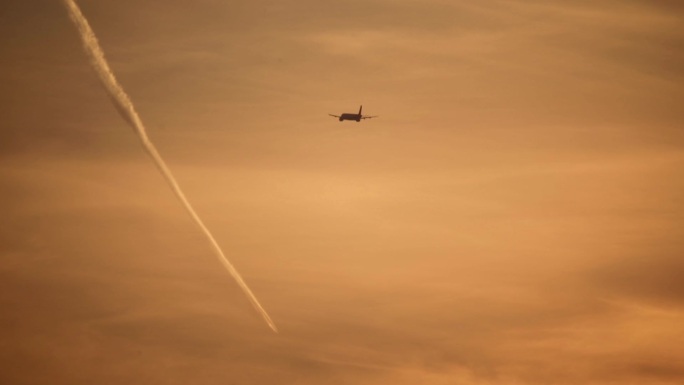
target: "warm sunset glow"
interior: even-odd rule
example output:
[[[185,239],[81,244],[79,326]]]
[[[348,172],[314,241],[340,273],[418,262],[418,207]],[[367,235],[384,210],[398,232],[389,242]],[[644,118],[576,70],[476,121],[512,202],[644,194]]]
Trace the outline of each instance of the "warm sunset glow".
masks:
[[[12,1],[0,11],[1,94],[0,176],[3,220],[0,229],[0,384],[360,384],[364,385],[681,384],[684,380],[684,113],[684,7],[666,1],[369,1],[363,2],[77,1],[105,52],[109,65],[137,108],[150,136],[197,212],[277,325],[280,333],[270,333],[141,147],[138,138],[114,107],[83,52],[79,35],[60,1]],[[360,106],[376,119],[341,122],[327,114],[355,113]]]

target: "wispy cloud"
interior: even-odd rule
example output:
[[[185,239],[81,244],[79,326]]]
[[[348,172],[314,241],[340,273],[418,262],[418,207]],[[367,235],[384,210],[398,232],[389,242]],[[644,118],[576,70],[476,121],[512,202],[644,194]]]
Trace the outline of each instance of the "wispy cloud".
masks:
[[[271,329],[277,333],[277,329],[273,322],[232,264],[226,257],[214,237],[205,225],[187,199],[170,170],[166,165],[154,145],[149,139],[145,128],[128,96],[118,83],[106,60],[95,36],[87,21],[76,4],[73,0],[65,0],[64,4],[69,11],[69,15],[78,28],[86,51],[96,72],[118,111],[134,130],[139,137],[143,146],[173,190],[176,195],[195,222],[206,236],[220,260],[250,300],[255,309],[259,312]]]

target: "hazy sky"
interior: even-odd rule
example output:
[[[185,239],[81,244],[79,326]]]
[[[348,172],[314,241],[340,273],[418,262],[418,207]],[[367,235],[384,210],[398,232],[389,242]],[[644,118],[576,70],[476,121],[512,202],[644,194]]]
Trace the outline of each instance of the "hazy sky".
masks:
[[[446,1],[442,0],[292,1],[79,1],[117,76],[135,104],[153,140],[204,220],[282,332],[274,335],[258,316],[214,255],[100,85],[83,52],[78,34],[59,0],[0,2],[0,305],[0,384],[431,384],[442,385],[595,384],[682,384],[684,375],[684,6],[674,1]],[[357,111],[359,105],[379,119],[341,123],[326,114]]]

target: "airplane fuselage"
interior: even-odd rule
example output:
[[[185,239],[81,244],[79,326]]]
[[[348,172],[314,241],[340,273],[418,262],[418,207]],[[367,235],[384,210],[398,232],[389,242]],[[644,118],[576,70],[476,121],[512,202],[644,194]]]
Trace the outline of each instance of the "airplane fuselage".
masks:
[[[348,113],[344,113],[340,115],[339,120],[341,122],[345,120],[352,120],[358,122],[360,122],[361,118],[361,115],[359,114]]]
[[[328,114],[336,118],[341,122],[345,120],[350,120],[354,121],[359,122],[364,119],[368,119],[376,117],[377,116],[371,116],[363,115],[362,112],[362,106],[360,106],[358,113],[343,113],[340,115]]]

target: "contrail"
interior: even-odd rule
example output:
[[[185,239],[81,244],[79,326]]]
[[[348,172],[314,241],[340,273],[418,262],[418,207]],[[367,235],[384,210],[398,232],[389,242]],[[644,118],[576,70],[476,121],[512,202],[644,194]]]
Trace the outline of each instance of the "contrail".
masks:
[[[208,239],[220,260],[241,288],[252,304],[272,330],[277,333],[276,326],[230,261],[226,257],[211,233],[194,210],[154,145],[149,139],[145,128],[130,99],[116,79],[105,58],[104,54],[92,29],[74,0],[63,0],[71,19],[78,29],[84,46],[85,51],[102,84],[113,101],[114,105],[122,116],[131,126],[139,137],[146,152],[150,155],[180,201]]]

